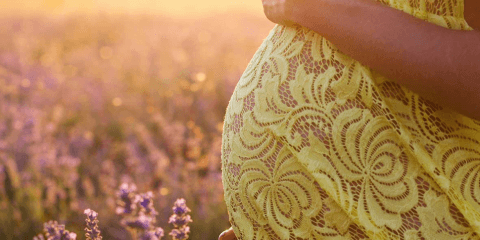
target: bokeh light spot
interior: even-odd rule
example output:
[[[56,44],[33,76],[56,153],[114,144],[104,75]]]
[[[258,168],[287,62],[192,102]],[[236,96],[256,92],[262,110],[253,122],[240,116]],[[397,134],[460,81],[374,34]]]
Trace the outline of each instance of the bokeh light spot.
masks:
[[[169,189],[168,189],[164,187],[160,189],[160,195],[165,196],[169,194]]]
[[[116,97],[112,100],[112,104],[116,107],[118,107],[122,105],[123,103],[121,99],[122,98]]]
[[[84,138],[91,141],[93,138],[93,133],[89,131],[86,131],[84,134]]]
[[[196,79],[198,82],[202,82],[206,80],[206,74],[202,72],[200,72],[196,74]]]

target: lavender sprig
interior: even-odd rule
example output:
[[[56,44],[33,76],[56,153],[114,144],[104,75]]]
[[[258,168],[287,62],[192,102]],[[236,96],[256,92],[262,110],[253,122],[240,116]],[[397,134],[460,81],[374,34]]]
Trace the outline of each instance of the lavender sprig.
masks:
[[[64,225],[59,225],[57,221],[49,221],[48,223],[44,223],[44,229],[45,235],[47,238],[47,240],[76,240],[77,235],[66,230]]]
[[[158,214],[154,208],[152,200],[153,196],[153,194],[150,190],[149,192],[140,194],[138,196],[138,202],[140,205],[142,213],[143,212],[147,215],[154,216]]]
[[[185,226],[178,229],[174,229],[168,234],[171,235],[174,240],[185,240],[189,238],[188,233],[190,232],[190,228],[187,226]]]
[[[190,228],[186,225],[190,222],[192,222],[191,216],[186,214],[191,211],[187,206],[186,203],[185,199],[181,198],[176,200],[172,209],[174,213],[169,219],[169,223],[173,224],[176,227],[168,234],[172,236],[174,240],[184,240],[189,238],[188,233],[190,232]]]
[[[174,214],[179,215],[183,215],[191,211],[186,205],[186,200],[182,198],[180,198],[175,201],[173,209]]]
[[[118,198],[119,196],[118,207],[117,205],[116,213],[119,215],[131,214],[136,208],[136,197],[135,192],[137,189],[135,184],[128,185],[127,183],[123,183],[120,187],[119,191],[117,193]]]
[[[101,240],[102,238],[100,234],[101,232],[98,227],[98,218],[97,220],[98,213],[90,209],[86,209],[84,212],[87,216],[86,223],[87,227],[85,228],[87,240]]]
[[[122,220],[122,224],[123,224],[131,228],[142,230],[146,230],[154,228],[152,223],[154,220],[153,218],[143,214],[140,214],[140,216],[134,218],[124,219]]]
[[[42,235],[44,234],[39,234],[36,236],[34,236],[33,240],[45,240],[44,236]]]
[[[148,231],[147,231],[142,235],[140,236],[140,240],[160,240],[164,235],[164,230],[161,228],[159,227],[154,230]]]
[[[192,216],[188,215],[183,216],[174,214],[175,215],[170,216],[169,221],[169,223],[171,223],[176,227],[181,227],[189,223],[190,222],[192,222],[191,217]]]

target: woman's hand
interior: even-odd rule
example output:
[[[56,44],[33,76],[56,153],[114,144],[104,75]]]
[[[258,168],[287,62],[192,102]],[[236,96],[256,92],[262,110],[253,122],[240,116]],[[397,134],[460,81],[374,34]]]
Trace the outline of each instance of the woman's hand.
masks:
[[[294,8],[304,0],[262,0],[264,12],[267,18],[271,21],[278,24],[290,26],[294,24],[293,18],[296,8]]]
[[[230,228],[228,229],[221,233],[221,234],[218,239],[219,240],[237,240],[237,239],[234,233],[232,228]]]

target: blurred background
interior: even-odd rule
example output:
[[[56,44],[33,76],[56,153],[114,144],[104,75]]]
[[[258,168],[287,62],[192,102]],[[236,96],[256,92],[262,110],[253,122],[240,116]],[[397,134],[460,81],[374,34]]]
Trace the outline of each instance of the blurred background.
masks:
[[[248,12],[260,16],[263,14],[261,0],[206,0],[202,1],[194,0],[178,0],[174,1],[160,0],[65,0],[6,0],[2,2],[2,11],[6,13],[39,14],[37,13],[55,14],[59,15],[75,13],[87,13],[89,14],[103,12],[114,13],[150,14],[183,17],[196,17],[221,12],[233,10],[240,12]]]
[[[45,222],[56,220],[68,230],[77,234],[77,239],[85,239],[85,209],[89,208],[98,212],[99,226],[104,239],[133,239],[131,232],[121,221],[124,216],[117,214],[119,207],[125,209],[125,199],[119,199],[119,188],[122,183],[136,184],[138,194],[151,191],[153,195],[152,203],[157,212],[155,225],[165,230],[165,239],[172,239],[168,234],[174,227],[168,223],[174,201],[183,197],[191,210],[190,239],[217,239],[218,235],[229,226],[221,179],[221,136],[225,109],[235,86],[253,55],[274,25],[264,17],[260,0],[174,0],[1,0],[0,8],[0,239],[30,239],[43,232]]]

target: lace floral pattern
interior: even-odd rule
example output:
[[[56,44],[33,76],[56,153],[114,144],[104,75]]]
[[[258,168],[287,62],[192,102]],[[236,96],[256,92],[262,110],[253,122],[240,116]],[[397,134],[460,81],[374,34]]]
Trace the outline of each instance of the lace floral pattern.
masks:
[[[340,52],[329,42],[316,33],[300,26],[288,27],[277,25],[259,48],[241,78],[230,101],[225,119],[222,152],[223,181],[226,201],[232,226],[239,239],[479,239],[480,227],[480,123],[429,101],[372,71]],[[463,20],[463,0],[380,0],[385,4],[441,26],[461,30],[472,30]]]

